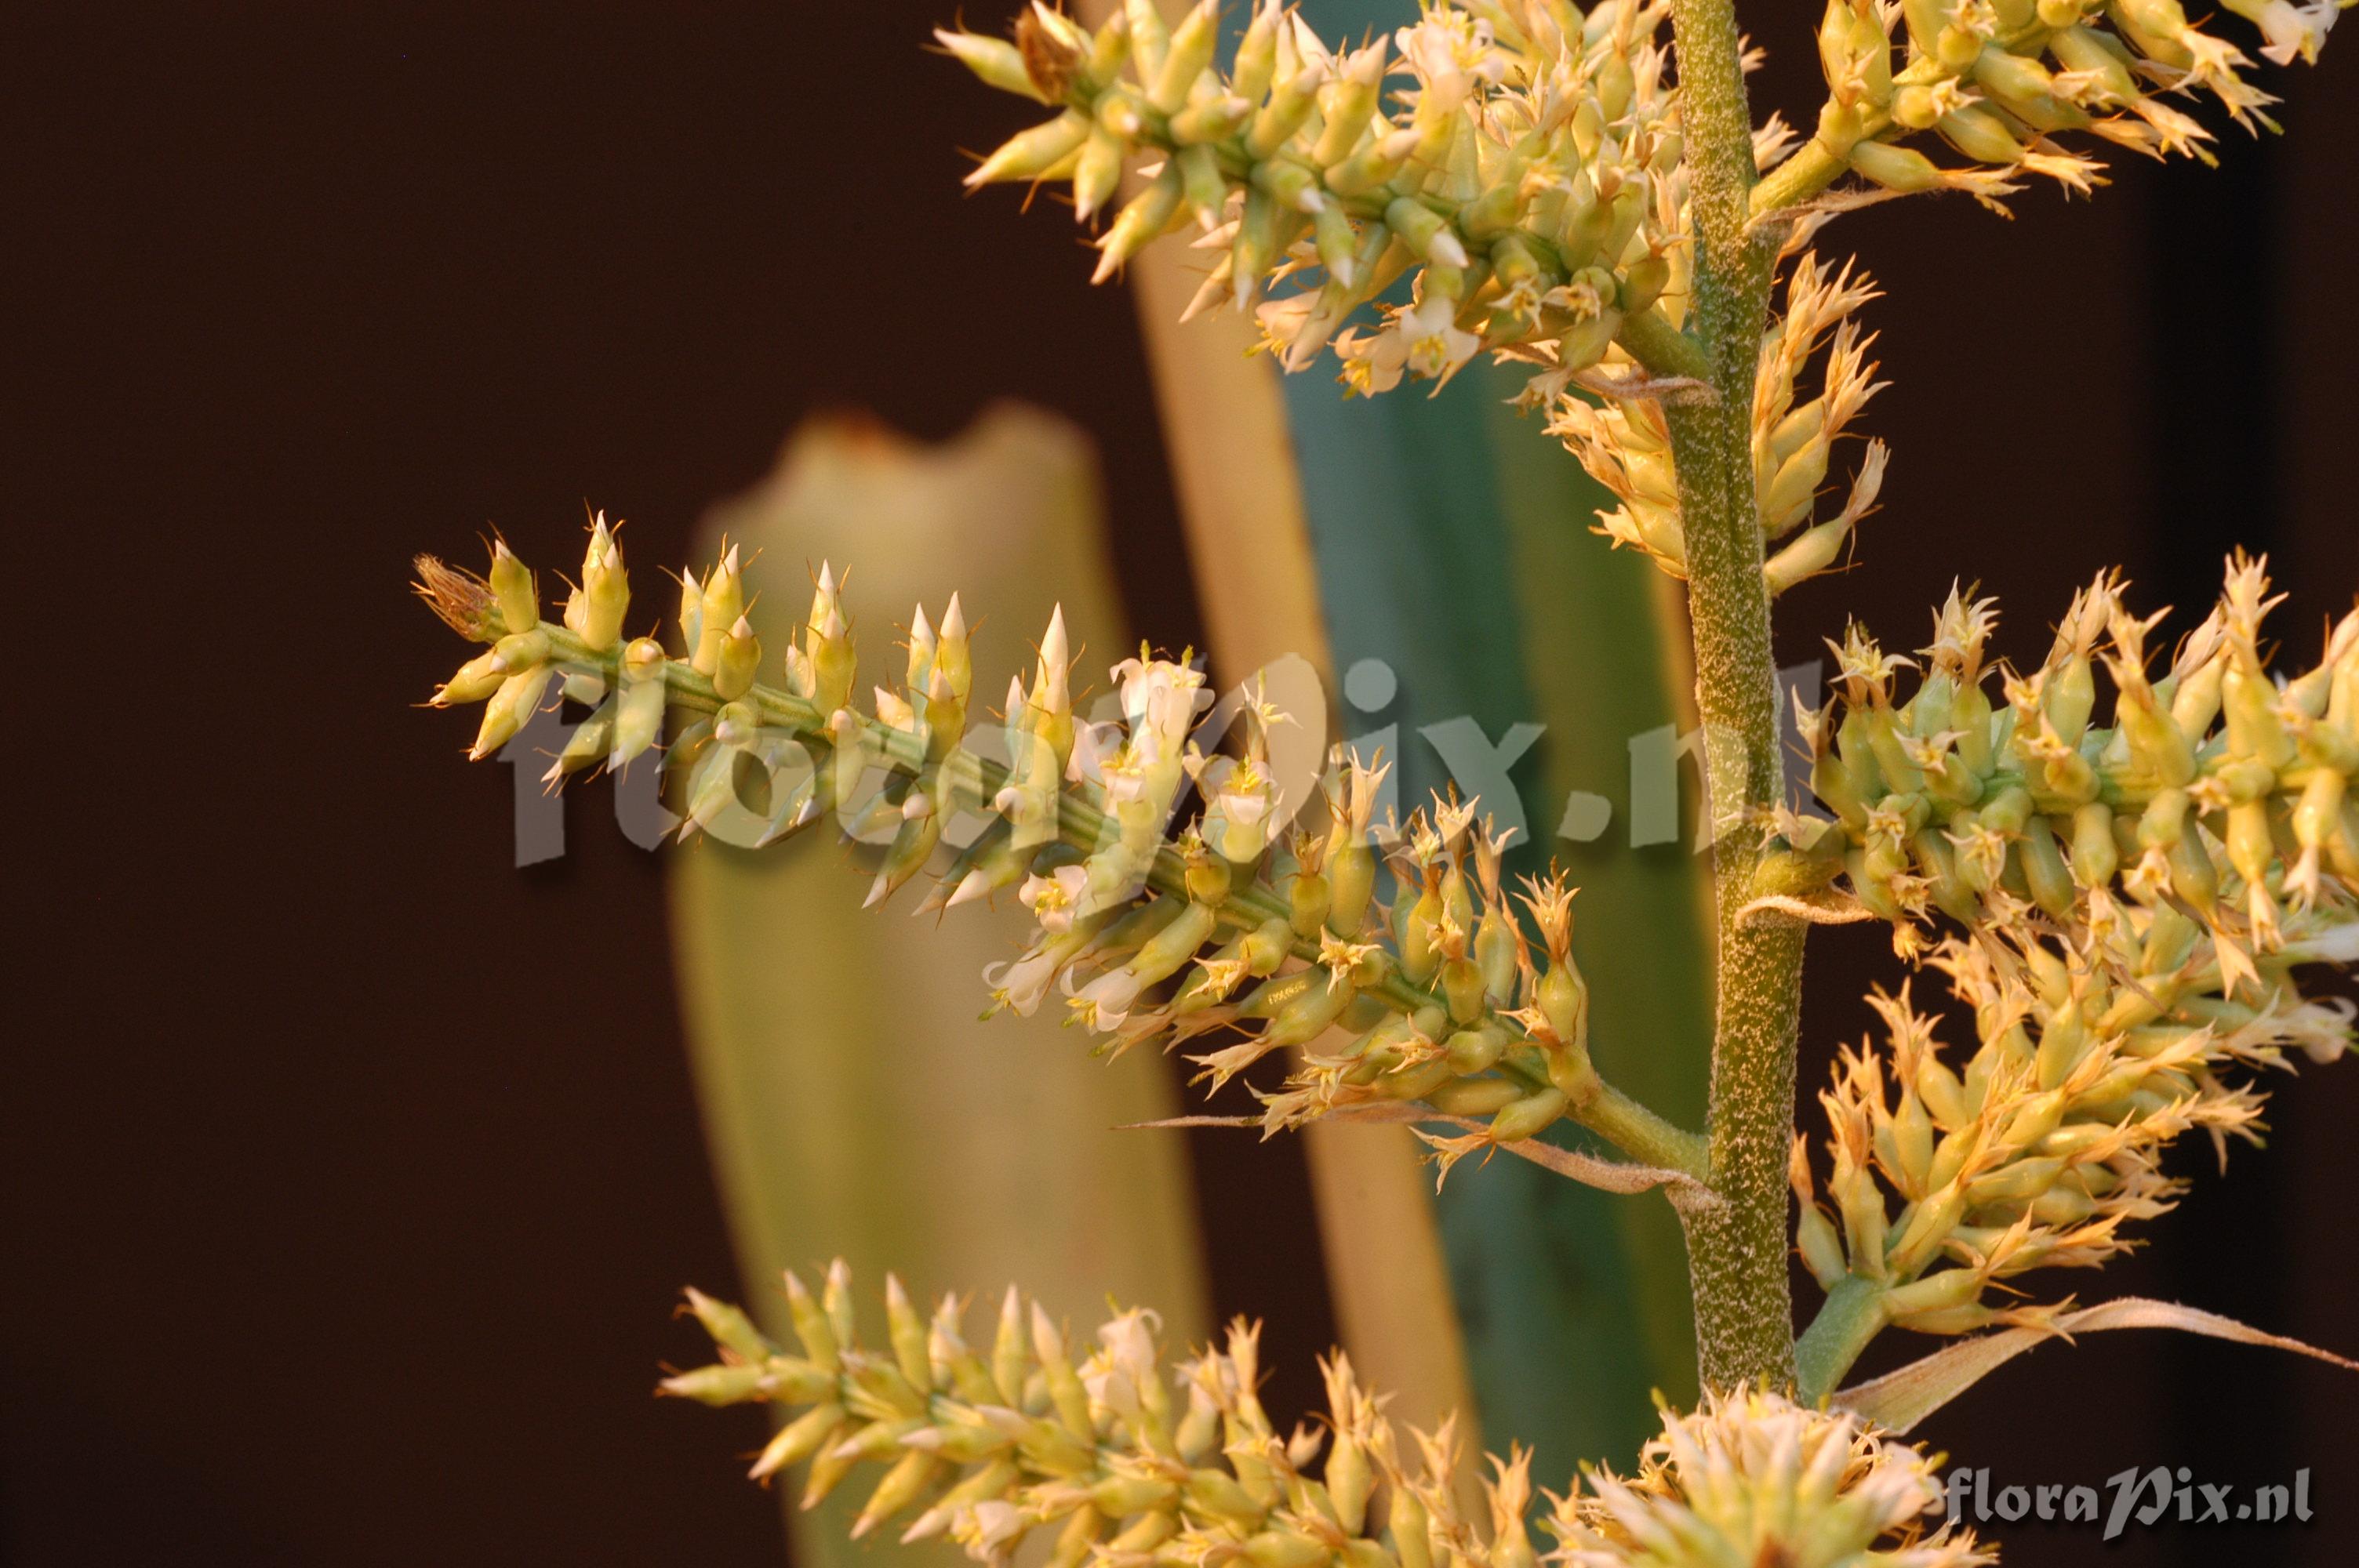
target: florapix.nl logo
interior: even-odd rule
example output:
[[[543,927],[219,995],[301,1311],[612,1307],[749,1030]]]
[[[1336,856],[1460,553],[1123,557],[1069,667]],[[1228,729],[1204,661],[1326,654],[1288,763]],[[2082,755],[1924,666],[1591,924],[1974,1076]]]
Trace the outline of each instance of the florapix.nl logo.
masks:
[[[2113,1541],[2131,1528],[2269,1526],[2309,1523],[2313,1517],[2310,1469],[2298,1469],[2289,1482],[2245,1487],[2196,1481],[2189,1467],[2157,1465],[2148,1468],[2128,1467],[2104,1479],[2102,1487],[2086,1484],[1995,1482],[1988,1467],[1955,1467],[1945,1475],[1947,1520],[1982,1527],[2030,1521],[2100,1530],[2100,1540]]]
[[[1190,739],[1212,747],[1251,698],[1288,716],[1270,734],[1277,795],[1284,816],[1305,809],[1317,795],[1316,781],[1329,756],[1331,740],[1363,761],[1418,748],[1442,786],[1482,803],[1495,827],[1526,842],[1533,837],[1593,845],[1622,836],[1633,850],[1671,845],[1689,838],[1699,853],[1728,827],[1712,813],[1711,779],[1721,751],[1709,730],[1663,725],[1626,736],[1627,787],[1621,802],[1590,791],[1569,790],[1560,801],[1532,801],[1512,774],[1548,732],[1545,724],[1518,720],[1492,733],[1471,713],[1408,725],[1389,717],[1401,697],[1396,672],[1381,659],[1361,658],[1345,670],[1336,704],[1310,660],[1291,655],[1273,662],[1225,693]],[[514,862],[518,868],[555,860],[566,853],[566,814],[549,768],[574,735],[560,688],[497,753],[513,769]],[[615,821],[627,840],[651,851],[679,834],[684,819],[665,803],[661,769],[650,761],[616,773],[612,795]],[[1781,735],[1788,801],[1809,810],[1808,762],[1792,722],[1796,705],[1815,708],[1823,690],[1823,661],[1813,660],[1779,670]],[[879,833],[866,806],[889,776],[879,767],[862,791],[835,801],[833,810],[846,837],[868,841]],[[701,824],[707,837],[745,849],[758,847],[774,829],[758,812],[742,809]],[[1400,799],[1400,769],[1387,772],[1375,814],[1378,835],[1417,803]],[[977,723],[960,743],[979,757],[1003,762],[1005,743],[997,725]],[[941,841],[959,851],[983,828],[986,816],[971,810],[946,827]],[[799,741],[776,746],[774,770],[810,769],[817,762]],[[1085,718],[1101,725],[1120,719],[1119,699],[1109,692]],[[1692,801],[1691,835],[1683,825],[1683,781]]]

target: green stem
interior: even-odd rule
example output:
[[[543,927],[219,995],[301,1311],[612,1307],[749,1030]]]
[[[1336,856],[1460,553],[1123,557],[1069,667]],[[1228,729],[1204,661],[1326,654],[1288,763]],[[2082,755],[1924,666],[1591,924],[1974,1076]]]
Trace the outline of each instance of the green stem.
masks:
[[[1798,1390],[1802,1400],[1813,1403],[1832,1392],[1859,1355],[1886,1325],[1883,1284],[1852,1274],[1837,1282],[1795,1347]]]
[[[1658,307],[1625,319],[1615,338],[1653,375],[1686,377],[1701,381],[1710,377],[1712,365],[1700,346],[1669,322]]]
[[[1813,138],[1758,181],[1752,193],[1749,211],[1756,218],[1794,207],[1813,197],[1847,171],[1847,165]]]
[[[1686,1221],[1702,1382],[1721,1390],[1765,1379],[1782,1387],[1795,1373],[1788,1261],[1786,1170],[1791,1132],[1804,925],[1783,915],[1745,917],[1766,838],[1765,816],[1782,788],[1774,658],[1751,449],[1753,386],[1774,257],[1748,230],[1754,164],[1733,0],[1673,0],[1673,19],[1696,243],[1692,323],[1716,396],[1668,407],[1688,561],[1690,608],[1713,848],[1716,957],[1715,1018],[1710,1102],[1711,1184],[1721,1202],[1688,1207]]]
[[[1704,1136],[1672,1123],[1622,1091],[1599,1079],[1594,1097],[1569,1107],[1569,1116],[1645,1163],[1681,1172],[1701,1182],[1706,1180],[1709,1169],[1709,1145]]]

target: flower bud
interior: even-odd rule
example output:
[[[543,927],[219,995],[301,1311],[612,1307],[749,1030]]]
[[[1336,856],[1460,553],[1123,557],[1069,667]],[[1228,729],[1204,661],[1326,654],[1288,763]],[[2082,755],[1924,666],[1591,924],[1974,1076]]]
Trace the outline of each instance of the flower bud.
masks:
[[[722,643],[743,614],[745,604],[738,548],[733,545],[726,549],[721,562],[701,585],[699,622],[690,663],[696,672],[711,677],[717,668]]]
[[[1620,286],[1616,309],[1625,317],[1638,315],[1650,308],[1667,288],[1671,276],[1670,264],[1667,256],[1650,254],[1633,263],[1624,270]]]
[[[1277,260],[1282,241],[1279,231],[1282,210],[1266,191],[1256,187],[1247,190],[1230,250],[1232,299],[1241,310],[1250,305],[1257,295],[1266,273]]]
[[[1463,268],[1469,260],[1463,245],[1444,217],[1414,197],[1398,197],[1388,204],[1385,216],[1386,224],[1416,256],[1448,266]]]
[[[825,1276],[821,1299],[821,1308],[825,1314],[835,1343],[841,1346],[851,1346],[856,1338],[853,1303],[850,1292],[850,1273],[848,1265],[842,1257],[832,1260]]]
[[[2193,64],[2194,55],[2183,40],[2190,29],[2180,0],[2109,0],[2108,14],[2129,41],[2141,52],[2163,65],[2184,70]]]
[[[1258,977],[1273,976],[1291,952],[1292,935],[1290,923],[1286,917],[1275,916],[1245,936],[1239,955],[1250,974]]]
[[[544,776],[544,783],[554,785],[570,774],[592,768],[611,755],[616,725],[617,703],[607,702],[572,730],[560,753]]]
[[[819,820],[832,807],[831,774],[815,764],[808,751],[798,741],[773,734],[757,744],[753,754],[767,774],[771,804],[753,848],[761,849],[791,836]]]
[[[1225,1470],[1207,1467],[1191,1470],[1185,1485],[1189,1504],[1205,1514],[1245,1523],[1259,1522],[1266,1510]]]
[[[898,1370],[915,1390],[922,1394],[932,1391],[932,1374],[927,1350],[927,1328],[917,1314],[897,1275],[888,1273],[886,1280],[885,1297],[889,1338]]]
[[[1093,121],[1079,111],[1069,109],[1053,120],[1022,132],[1006,141],[963,178],[969,189],[995,182],[1040,178],[1079,149],[1092,135]]]
[[[750,1477],[758,1481],[812,1457],[825,1446],[832,1446],[832,1439],[847,1420],[842,1405],[831,1401],[819,1404],[782,1428],[764,1448],[748,1473]]]
[[[1172,160],[1180,175],[1184,200],[1200,227],[1207,231],[1219,227],[1227,195],[1227,184],[1220,168],[1217,152],[1208,146],[1182,146]]]
[[[1884,1293],[1884,1310],[1890,1319],[1906,1326],[1922,1321],[1929,1314],[1970,1305],[1979,1297],[1984,1277],[1973,1268],[1955,1267],[1940,1270],[1905,1285],[1897,1286]]]
[[[2228,809],[2226,846],[2231,863],[2257,901],[2267,899],[2267,876],[2278,859],[2270,819],[2271,801],[2265,796],[2234,804]]]
[[[1929,826],[1913,834],[1908,843],[1917,865],[1937,906],[1962,924],[1973,925],[1980,922],[1980,902],[1961,874],[1957,855],[1946,834]]]
[[[1598,362],[1611,344],[1624,319],[1623,311],[1607,306],[1564,333],[1558,341],[1558,363],[1564,368],[1577,370],[1588,368]]]
[[[759,1364],[711,1365],[667,1378],[657,1386],[659,1395],[690,1399],[709,1406],[723,1407],[764,1398],[764,1369]]]
[[[1255,160],[1268,160],[1299,131],[1318,106],[1318,91],[1327,81],[1328,68],[1323,60],[1305,60],[1281,81],[1256,114],[1245,136],[1245,150]]]
[[[1971,103],[1954,107],[1937,120],[1935,129],[1960,153],[1978,162],[2000,166],[2011,166],[2021,161],[2026,150],[2000,117],[1989,110]]]
[[[1344,55],[1338,78],[1323,92],[1321,106],[1323,126],[1310,155],[1312,162],[1322,168],[1338,163],[1355,151],[1368,135],[1379,105],[1386,56],[1386,41],[1380,37],[1367,47]]]
[[[1277,64],[1278,29],[1287,23],[1278,0],[1259,0],[1239,43],[1229,75],[1233,91],[1251,101],[1259,101],[1268,90]]]
[[[520,672],[545,663],[550,655],[551,647],[548,633],[538,625],[531,630],[505,635],[493,648],[488,667],[508,673]]]
[[[1271,1021],[1260,1038],[1265,1051],[1309,1044],[1335,1022],[1354,994],[1351,984],[1327,971],[1315,968],[1306,972],[1317,982],[1294,994],[1271,1015]],[[1265,981],[1264,990],[1285,984],[1284,980]]]
[[[1412,983],[1422,987],[1430,982],[1440,969],[1442,957],[1434,942],[1443,914],[1437,884],[1421,885],[1413,878],[1402,878],[1393,914],[1393,925],[1403,973]]]
[[[1381,133],[1340,162],[1328,167],[1323,179],[1328,190],[1347,199],[1367,194],[1388,183],[1406,167],[1416,150],[1420,137],[1414,128]]]
[[[1179,972],[1213,934],[1218,923],[1217,910],[1199,903],[1179,899],[1180,907],[1166,925],[1147,940],[1125,968],[1140,988],[1154,985]]]
[[[2076,903],[2076,891],[2071,874],[2046,816],[2034,816],[2027,825],[2018,846],[2023,869],[2032,898],[2044,910],[2060,920],[2069,920]]]
[[[1254,105],[1245,99],[1232,95],[1221,95],[1190,105],[1172,115],[1169,128],[1169,138],[1185,157],[1191,156],[1200,161],[1197,168],[1183,167],[1191,205],[1201,222],[1207,208],[1201,198],[1209,196],[1213,220],[1203,224],[1208,228],[1217,226],[1219,209],[1224,202],[1227,185],[1221,170],[1215,145],[1230,140],[1252,116]]]
[[[848,1422],[831,1433],[810,1465],[799,1506],[806,1509],[818,1507],[864,1459],[853,1442],[860,1429]]]
[[[914,788],[903,798],[900,813],[901,820],[862,907],[872,907],[883,902],[923,867],[940,838],[945,814],[936,808],[932,797],[921,788]]]
[[[613,646],[619,637],[629,601],[629,587],[620,548],[607,528],[602,513],[592,525],[590,544],[585,554],[581,596],[583,608],[581,624],[573,629],[592,649],[602,651]]]
[[[2119,868],[2120,860],[2112,809],[2102,803],[2092,802],[2076,808],[2073,819],[2071,870],[2074,880],[2083,888],[2108,887]]]
[[[704,619],[702,584],[692,566],[677,576],[680,590],[677,619],[682,635],[684,655],[691,657],[700,643]]]
[[[1347,1430],[1337,1432],[1323,1472],[1327,1491],[1345,1535],[1357,1537],[1367,1522],[1367,1505],[1377,1479],[1362,1443]],[[1340,1415],[1343,1407],[1339,1400],[1334,1402]]]
[[[1364,927],[1373,893],[1376,869],[1375,856],[1366,844],[1348,839],[1338,843],[1332,837],[1327,867],[1329,892],[1327,928],[1344,937],[1356,937]]]
[[[1101,255],[1091,282],[1101,283],[1111,277],[1134,254],[1166,231],[1177,211],[1182,195],[1182,177],[1177,160],[1171,160],[1140,194],[1125,205],[1098,243]]]
[[[683,843],[698,832],[707,830],[727,812],[745,809],[738,789],[740,764],[750,760],[736,742],[743,738],[734,725],[724,726],[733,732],[724,738],[723,723],[715,723],[712,742],[702,747],[690,764],[684,813],[677,836]]]
[[[1499,906],[1494,905],[1486,908],[1477,925],[1473,948],[1474,959],[1482,977],[1484,993],[1493,1003],[1504,1006],[1513,1002],[1519,975],[1518,946],[1510,923]]]
[[[2065,26],[2052,34],[2047,43],[2060,66],[2087,83],[2082,90],[2081,102],[2102,107],[2125,106],[2136,102],[2143,93],[2133,72],[2134,58],[2101,31],[2080,26]],[[2052,5],[2070,5],[2077,13],[2079,0],[2042,0],[2043,14]]]
[[[648,750],[659,737],[666,708],[668,661],[659,643],[651,638],[639,638],[627,644],[621,658],[621,691],[618,697],[612,766],[619,768]]]
[[[543,664],[506,677],[488,700],[478,735],[470,752],[470,760],[481,760],[495,752],[519,732],[538,710],[553,674],[552,667]]]
[[[495,541],[494,557],[488,580],[498,605],[505,628],[511,634],[528,632],[539,623],[538,599],[535,576],[509,549],[503,539]]]
[[[1116,10],[1090,40],[1084,75],[1093,86],[1111,81],[1131,53],[1133,17],[1123,10]]]
[[[1579,968],[1569,959],[1552,964],[1538,983],[1537,1000],[1552,1031],[1564,1044],[1585,1049],[1588,1003],[1588,989]]]
[[[775,1354],[775,1349],[741,1308],[708,1295],[691,1287],[684,1292],[688,1308],[716,1344],[745,1362],[761,1363]]]
[[[1158,110],[1169,114],[1184,105],[1199,78],[1211,67],[1218,45],[1220,0],[1200,0],[1170,32],[1161,62],[1153,78],[1149,99]]]
[[[1536,1135],[1562,1117],[1568,1099],[1562,1090],[1552,1087],[1536,1091],[1504,1107],[1492,1118],[1487,1135],[1492,1141],[1502,1143],[1518,1141]]]
[[[429,701],[437,708],[483,700],[495,693],[507,677],[506,667],[494,651],[487,650],[464,663]]]
[[[741,750],[752,748],[760,734],[763,726],[759,710],[751,704],[734,700],[724,703],[714,714],[712,720],[713,736],[722,745]]]
[[[1825,1212],[1813,1203],[1803,1206],[1798,1221],[1796,1233],[1797,1249],[1822,1290],[1830,1290],[1849,1272],[1839,1234]]]
[[[740,614],[722,640],[712,673],[715,693],[725,702],[734,702],[752,689],[760,665],[761,645],[747,619]]]
[[[904,681],[904,688],[912,695],[921,695],[929,686],[938,647],[937,634],[921,602],[914,608],[908,641]]]
[[[2218,901],[2218,872],[2199,832],[2190,827],[2165,849],[2172,889],[2180,898],[2208,920],[2214,916]]]
[[[1116,191],[1127,147],[1125,139],[1101,124],[1090,131],[1080,150],[1071,178],[1076,222],[1086,222]]]
[[[2231,658],[2225,675],[2223,694],[2229,752],[2235,757],[2256,759],[2272,768],[2283,768],[2294,760],[2296,747],[2279,711],[2277,687],[2256,660]]]
[[[880,1523],[908,1508],[933,1485],[940,1475],[948,1467],[946,1462],[920,1451],[913,1450],[904,1454],[882,1477],[848,1530],[851,1539],[859,1540]]]
[[[1498,1063],[1511,1041],[1506,1030],[1494,1022],[1473,1029],[1462,1029],[1452,1033],[1446,1042],[1445,1052],[1453,1072],[1469,1076],[1487,1071]],[[1485,1114],[1482,1112],[1466,1111],[1455,1114]]]
[[[1964,25],[1965,14],[1961,6],[1961,24],[1943,28],[1937,40],[1934,54],[1940,64],[1950,73],[1962,73],[1970,69],[1984,46],[1983,34],[1973,26]]]
[[[1764,577],[1773,596],[1780,595],[1800,582],[1823,572],[1834,565],[1854,528],[1851,518],[1839,516],[1804,530],[1773,554],[1764,566]],[[1809,496],[1803,498],[1801,511],[1807,515]]]
[[[1044,103],[1048,101],[1028,73],[1020,49],[1007,40],[956,30],[937,28],[932,35],[940,45],[988,86]]]
[[[1858,173],[1878,186],[1897,191],[1913,193],[1940,189],[1946,181],[1941,171],[1919,152],[1869,139],[1854,145],[1845,160]]]
[[[1440,978],[1452,1021],[1460,1024],[1471,1024],[1482,1018],[1486,1011],[1483,974],[1477,965],[1462,955],[1448,958],[1441,967]]]
[[[2350,782],[2345,774],[2332,768],[2322,766],[2314,769],[2291,814],[2290,826],[2297,842],[2306,851],[2318,851],[2335,841]],[[2359,850],[2359,840],[2351,847]]]

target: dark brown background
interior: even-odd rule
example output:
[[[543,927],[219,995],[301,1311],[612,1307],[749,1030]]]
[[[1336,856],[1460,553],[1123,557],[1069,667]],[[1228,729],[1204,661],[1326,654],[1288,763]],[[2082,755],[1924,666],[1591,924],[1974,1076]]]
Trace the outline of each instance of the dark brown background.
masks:
[[[916,50],[940,4],[560,5],[88,6],[13,26],[11,254],[30,268],[16,291],[10,583],[34,630],[20,632],[18,947],[5,1098],[5,1554],[23,1564],[774,1562],[777,1517],[729,1460],[753,1431],[646,1398],[653,1362],[693,1346],[663,1315],[680,1282],[733,1278],[677,1037],[656,864],[580,806],[569,860],[510,872],[504,773],[459,767],[460,722],[408,709],[454,653],[400,589],[413,548],[464,552],[487,519],[553,550],[586,497],[634,519],[635,560],[678,559],[701,507],[756,479],[799,416],[848,405],[940,437],[1001,394],[1066,410],[1100,439],[1136,622],[1176,643],[1197,630],[1127,298],[1098,290],[1059,213],[957,195],[958,153],[1015,124],[1011,108]],[[2116,559],[2159,598],[2199,599],[2231,542],[2273,546],[2298,600],[2284,626],[2299,649],[2350,591],[2359,319],[2348,288],[2359,223],[2359,38],[2294,76],[2285,144],[2225,139],[2225,172],[2130,170],[2092,207],[2035,193],[2008,225],[1960,202],[1879,210],[1844,225],[1896,296],[1875,310],[1894,388],[1872,414],[1897,460],[1860,570],[1789,600],[1792,657],[1854,607],[1901,643],[1961,567],[2009,596],[2008,648],[2031,654],[2072,582]],[[2311,1465],[2322,1519],[2312,1530],[2152,1537],[2119,1562],[2331,1562],[2359,1530],[2347,1380],[2256,1351],[2116,1335],[2042,1355],[1959,1406],[1934,1435],[2006,1480],[2094,1480],[2135,1462],[2250,1484]],[[2359,1090],[2347,1065],[2280,1098],[2281,1143],[2153,1229],[2159,1250],[2093,1287],[2176,1294],[2351,1350],[2359,1341],[2348,1215]],[[1221,1306],[1269,1314],[1291,1403],[1330,1328],[1295,1153],[1285,1144],[1201,1171]],[[1852,931],[1817,948],[1811,1049],[1856,1031],[1880,939]],[[1809,7],[1747,13],[1780,52],[1762,92],[1807,113]],[[2086,1561],[2091,1538],[2016,1530],[2014,1563]]]

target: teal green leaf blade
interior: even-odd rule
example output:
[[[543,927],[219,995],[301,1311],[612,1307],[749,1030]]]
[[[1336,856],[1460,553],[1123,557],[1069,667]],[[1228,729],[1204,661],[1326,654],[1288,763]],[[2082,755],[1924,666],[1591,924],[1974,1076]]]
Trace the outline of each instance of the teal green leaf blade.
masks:
[[[1394,702],[1345,732],[1384,738],[1401,761],[1400,801],[1406,809],[1451,777],[1422,729],[1465,716],[1494,743],[1517,722],[1547,725],[1532,753],[1509,770],[1527,831],[1511,865],[1532,871],[1556,854],[1581,883],[1576,955],[1592,979],[1594,1050],[1610,1078],[1687,1126],[1701,1125],[1709,1033],[1709,979],[1697,861],[1684,845],[1628,848],[1628,740],[1677,719],[1669,603],[1645,560],[1612,551],[1587,529],[1602,492],[1556,444],[1504,406],[1515,380],[1476,366],[1431,401],[1409,395],[1347,404],[1324,379],[1296,377],[1287,394],[1336,667],[1348,673],[1360,660],[1382,660],[1398,681]],[[1668,1205],[1593,1192],[1520,1162],[1496,1161],[1456,1175],[1439,1196],[1441,1222],[1485,1439],[1535,1444],[1543,1474],[1566,1473],[1581,1458],[1626,1460],[1655,1424],[1649,1392],[1691,1393],[1694,1376],[1684,1253]],[[1587,845],[1553,838],[1570,790],[1614,803],[1605,836]]]
[[[1512,373],[1475,364],[1430,400],[1414,383],[1377,400],[1348,402],[1321,367],[1288,380],[1286,396],[1336,672],[1373,658],[1390,667],[1398,694],[1374,715],[1345,712],[1345,735],[1383,735],[1401,764],[1399,800],[1406,809],[1451,776],[1421,730],[1467,715],[1495,746],[1519,722],[1547,726],[1532,752],[1509,769],[1527,827],[1516,869],[1536,871],[1555,854],[1582,883],[1576,954],[1592,980],[1595,1051],[1607,1076],[1656,1108],[1692,1127],[1701,1124],[1708,1062],[1710,983],[1700,865],[1682,846],[1629,847],[1628,745],[1631,737],[1678,720],[1685,681],[1675,602],[1647,562],[1610,549],[1588,529],[1603,494],[1559,445],[1504,406],[1520,383]],[[1692,1335],[1683,1250],[1668,1205],[1588,1191],[1522,1162],[1498,1161],[1453,1177],[1438,1202],[1485,1441],[1535,1444],[1541,1474],[1561,1474],[1583,1457],[1626,1462],[1654,1424],[1650,1390],[1682,1398],[1694,1389]],[[1303,16],[1323,38],[1356,38],[1415,20],[1407,0],[1305,0]],[[1612,803],[1603,836],[1586,844],[1553,838],[1570,791]]]

